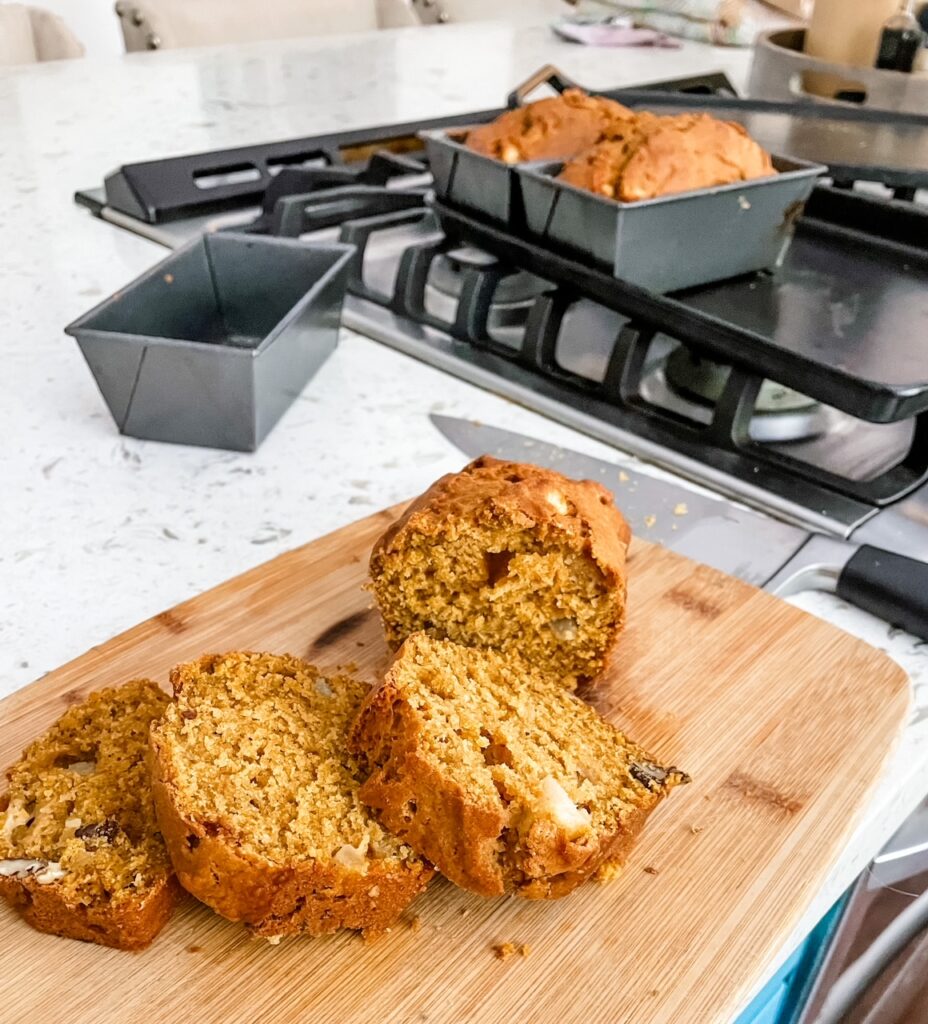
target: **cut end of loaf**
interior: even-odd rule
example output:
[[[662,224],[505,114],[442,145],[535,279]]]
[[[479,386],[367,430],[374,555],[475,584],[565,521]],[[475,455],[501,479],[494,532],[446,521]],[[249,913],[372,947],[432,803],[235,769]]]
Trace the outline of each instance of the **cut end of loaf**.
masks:
[[[420,632],[465,644],[515,653],[572,686],[601,672],[625,622],[625,557],[630,532],[607,491],[595,483],[570,480],[554,472],[526,464],[501,462],[484,456],[458,474],[443,478],[418,499],[376,545],[371,558],[372,589],[383,617],[388,643],[396,649],[411,633]]]

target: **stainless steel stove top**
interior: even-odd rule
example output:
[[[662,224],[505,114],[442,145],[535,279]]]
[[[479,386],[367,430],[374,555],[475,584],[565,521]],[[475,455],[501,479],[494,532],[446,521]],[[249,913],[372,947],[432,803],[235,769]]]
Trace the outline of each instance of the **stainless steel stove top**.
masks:
[[[457,339],[435,322],[455,322],[468,268],[492,267],[495,258],[466,244],[437,252],[429,266],[422,302],[430,322],[418,322],[386,302],[349,294],[342,314],[345,326],[425,362],[743,502],[820,531],[878,545],[928,561],[928,487],[884,508],[845,497],[818,504],[809,488],[767,487],[762,473],[735,475],[701,458],[657,442],[607,417],[593,399],[540,380],[536,372],[505,356],[506,349],[518,350],[535,299],[551,287],[550,283],[527,272],[504,275],[495,285],[485,324],[496,350]],[[870,479],[904,456],[912,442],[913,420],[884,424],[867,423],[769,381],[760,388],[750,425],[751,438],[772,450],[854,480]],[[728,369],[694,355],[669,336],[656,334],[648,350],[640,387],[645,400],[675,416],[701,426],[709,423]],[[553,357],[568,374],[597,384],[609,373],[610,352],[627,321],[622,316],[590,300],[573,301],[561,324]],[[369,292],[390,297],[396,290],[404,255],[412,247],[440,246],[444,235],[434,216],[405,219],[400,216],[367,235],[361,277]],[[173,248],[204,231],[236,229],[255,220],[256,208],[149,225],[102,206],[101,217]],[[340,229],[335,227],[301,236],[311,241],[339,238]]]

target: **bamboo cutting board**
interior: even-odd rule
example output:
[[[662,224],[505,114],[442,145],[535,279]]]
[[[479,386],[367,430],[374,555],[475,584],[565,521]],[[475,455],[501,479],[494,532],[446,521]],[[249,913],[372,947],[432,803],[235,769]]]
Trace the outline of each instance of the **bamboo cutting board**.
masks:
[[[587,694],[603,712],[662,759],[689,770],[694,779],[658,809],[620,878],[607,885],[588,884],[561,901],[480,900],[438,879],[388,935],[368,946],[355,935],[286,940],[274,948],[189,900],[147,952],[132,955],[39,934],[0,909],[0,1021],[87,1024],[329,1024],[428,1022],[506,1024],[729,1024],[808,904],[852,827],[908,714],[907,676],[888,657],[821,621],[723,574],[642,541],[634,541],[630,565],[630,620],[615,668]],[[210,651],[240,648],[291,651],[325,666],[353,663],[372,680],[388,661],[377,619],[361,586],[370,545],[392,516],[385,511],[296,550],[155,617],[57,670],[0,703],[0,763],[8,763],[69,704],[93,689],[145,674],[164,682],[171,664]],[[491,946],[506,942],[529,945],[528,955],[497,960]]]

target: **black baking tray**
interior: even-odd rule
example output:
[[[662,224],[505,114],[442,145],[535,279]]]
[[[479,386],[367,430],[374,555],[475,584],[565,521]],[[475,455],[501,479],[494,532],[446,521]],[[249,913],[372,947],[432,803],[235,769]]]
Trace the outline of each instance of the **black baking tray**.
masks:
[[[821,186],[813,190],[783,265],[774,274],[759,273],[663,296],[618,279],[588,263],[521,237],[438,199],[433,206],[444,230],[451,238],[483,248],[503,261],[605,305],[641,325],[664,332],[723,361],[760,374],[861,419],[879,423],[895,422],[928,410],[928,211],[911,205]]]

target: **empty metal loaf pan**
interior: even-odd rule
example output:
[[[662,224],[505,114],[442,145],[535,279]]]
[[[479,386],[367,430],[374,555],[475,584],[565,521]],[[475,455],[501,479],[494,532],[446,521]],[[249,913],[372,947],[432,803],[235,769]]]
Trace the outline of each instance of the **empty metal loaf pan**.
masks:
[[[523,226],[520,180],[515,172],[515,166],[474,151],[465,146],[468,132],[477,125],[460,128],[425,131],[419,135],[424,140],[434,181],[434,190],[438,197],[452,204],[476,211],[487,218],[516,228]]]
[[[517,166],[528,234],[552,248],[564,248],[587,257],[621,279],[656,292],[668,292],[777,266],[788,248],[795,222],[816,181],[826,167],[774,156],[775,176],[629,203],[613,200],[557,180],[564,163],[548,162]]]
[[[77,341],[121,433],[140,438],[244,451],[254,451],[335,347],[348,270],[354,247],[340,244],[309,246],[293,240],[226,233],[205,235],[176,252],[65,329]]]

